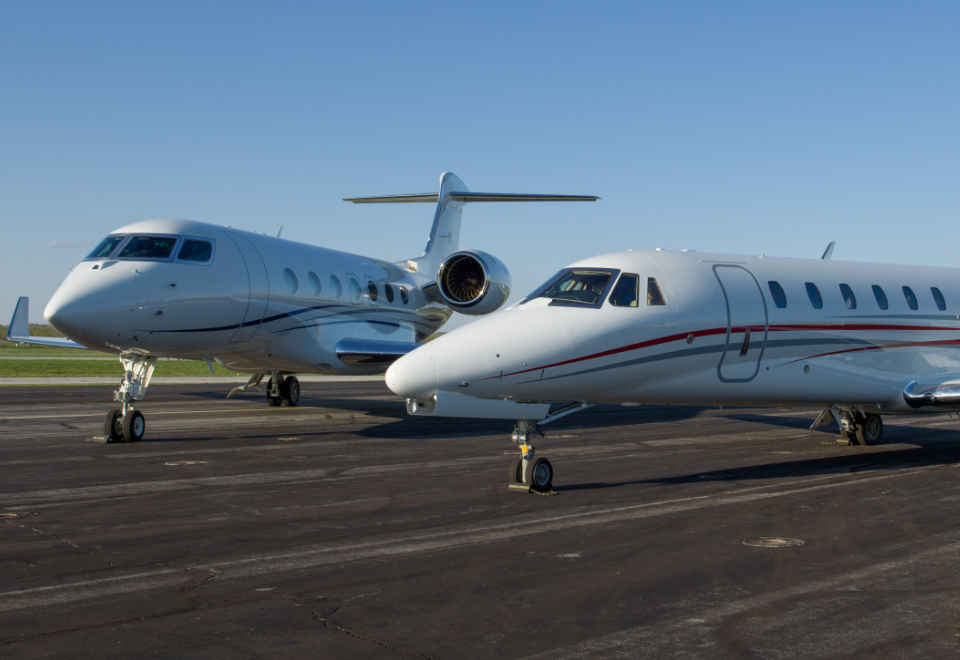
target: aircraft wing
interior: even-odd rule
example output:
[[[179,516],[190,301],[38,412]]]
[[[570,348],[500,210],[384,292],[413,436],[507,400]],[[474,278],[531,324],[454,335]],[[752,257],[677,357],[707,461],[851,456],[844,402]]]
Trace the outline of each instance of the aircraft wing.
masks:
[[[911,408],[936,407],[960,407],[960,375],[942,375],[937,378],[937,382],[931,382],[926,378],[922,384],[915,380],[911,381],[904,389],[903,396],[905,401]]]
[[[377,364],[388,365],[420,346],[421,344],[405,342],[392,342],[350,338],[344,338],[339,341],[335,348],[338,358],[344,363],[350,365],[364,365]]]
[[[29,297],[20,297],[7,331],[6,339],[9,341],[67,348],[77,348],[84,349],[87,347],[65,338],[45,337],[34,337],[30,335],[28,319]]]

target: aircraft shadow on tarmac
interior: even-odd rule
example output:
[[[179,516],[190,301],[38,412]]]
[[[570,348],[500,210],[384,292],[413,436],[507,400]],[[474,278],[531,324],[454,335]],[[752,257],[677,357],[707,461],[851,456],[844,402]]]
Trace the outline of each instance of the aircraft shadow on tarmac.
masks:
[[[557,491],[591,490],[644,484],[677,485],[716,481],[742,482],[865,472],[902,469],[908,467],[950,465],[960,462],[960,436],[953,430],[912,427],[896,427],[885,430],[884,443],[875,447],[849,447],[854,453],[844,456],[830,456],[762,464],[661,478],[632,480],[615,483],[595,483],[554,486]],[[805,428],[800,422],[806,421],[793,418],[793,423],[777,425]],[[773,418],[762,417],[763,421],[773,422]],[[836,427],[829,437],[837,437]],[[895,445],[908,445],[908,448],[900,448]]]
[[[513,430],[514,422],[510,420],[496,420],[430,417],[410,417],[404,413],[402,419],[361,430],[356,434],[366,437],[385,438],[462,437],[501,436],[507,439]],[[586,411],[572,414],[543,427],[548,443],[551,434],[564,433],[584,428],[591,429],[625,426],[631,426],[696,417],[704,408],[696,406],[648,406],[627,408],[617,405],[598,405]],[[331,402],[331,407],[337,406]]]

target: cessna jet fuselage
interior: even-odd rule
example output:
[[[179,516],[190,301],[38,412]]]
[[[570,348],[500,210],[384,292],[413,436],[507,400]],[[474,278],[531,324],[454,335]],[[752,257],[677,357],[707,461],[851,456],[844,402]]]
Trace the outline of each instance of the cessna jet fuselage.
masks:
[[[410,413],[518,419],[515,439],[528,440],[535,423],[549,418],[549,403],[575,402],[563,412],[592,403],[806,406],[825,408],[816,425],[836,421],[852,442],[875,444],[882,434],[881,414],[960,411],[960,272],[956,269],[697,253],[689,251],[630,251],[594,257],[572,265],[515,305],[449,333],[396,361],[387,372],[387,386],[407,398]],[[526,460],[517,475],[529,483]]]

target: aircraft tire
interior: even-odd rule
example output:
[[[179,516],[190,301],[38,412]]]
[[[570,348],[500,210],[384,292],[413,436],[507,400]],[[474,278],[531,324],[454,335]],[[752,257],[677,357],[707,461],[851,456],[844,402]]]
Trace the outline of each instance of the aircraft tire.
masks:
[[[135,410],[124,419],[122,424],[123,430],[123,439],[127,442],[137,442],[141,441],[145,432],[145,422],[143,414],[139,411]]]
[[[293,376],[288,376],[283,381],[280,386],[283,403],[288,406],[293,407],[298,404],[300,397],[300,387],[298,379]]]
[[[118,442],[123,441],[122,412],[120,409],[111,409],[106,416],[104,426],[104,434],[108,442]]]
[[[522,483],[522,457],[516,457],[513,461],[509,469],[508,481],[511,483]]]
[[[538,458],[528,463],[524,483],[528,483],[532,490],[539,492],[550,492],[552,485],[553,470],[549,461],[545,458]]]
[[[882,439],[883,429],[882,418],[878,415],[872,414],[868,414],[865,418],[861,418],[858,422],[856,433],[856,438],[859,444],[866,445],[876,445],[880,443]]]

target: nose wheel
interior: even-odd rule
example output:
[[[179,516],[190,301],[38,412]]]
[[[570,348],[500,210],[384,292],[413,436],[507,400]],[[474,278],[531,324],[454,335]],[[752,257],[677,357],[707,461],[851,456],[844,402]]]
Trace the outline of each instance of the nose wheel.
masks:
[[[267,402],[269,406],[274,407],[284,405],[291,407],[298,405],[300,398],[300,387],[298,379],[294,376],[285,376],[275,372],[273,376],[268,380],[267,389]]]
[[[512,441],[520,443],[521,456],[514,459],[509,469],[510,488],[526,489],[530,492],[547,494],[552,492],[553,467],[547,458],[535,457],[535,448],[530,442],[536,433],[543,437],[543,432],[534,423],[527,420],[519,420],[512,435]]]
[[[138,355],[121,355],[120,360],[124,367],[124,377],[119,388],[114,394],[114,399],[122,404],[122,408],[115,408],[109,411],[105,417],[103,437],[93,439],[102,442],[139,442],[145,434],[145,417],[134,405],[143,399],[156,364],[157,359]]]

